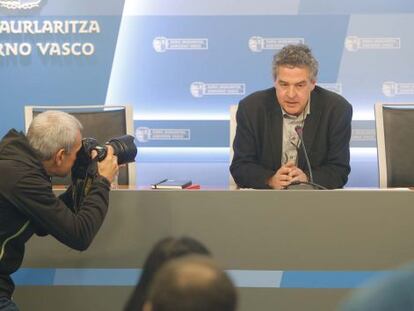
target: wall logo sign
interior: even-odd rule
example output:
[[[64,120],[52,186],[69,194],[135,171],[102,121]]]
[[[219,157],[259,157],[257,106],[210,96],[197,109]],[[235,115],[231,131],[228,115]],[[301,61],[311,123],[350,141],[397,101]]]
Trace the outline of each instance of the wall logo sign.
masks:
[[[143,127],[138,127],[135,132],[137,140],[141,143],[146,143],[149,141],[174,141],[191,140],[191,129],[176,129],[172,128],[162,129]]]
[[[190,91],[193,97],[200,98],[204,96],[220,95],[221,96],[236,96],[245,95],[246,86],[245,83],[211,83],[197,82],[193,82],[190,86]]]
[[[156,52],[161,53],[165,52],[168,50],[208,50],[208,38],[175,38],[157,37],[153,39],[153,47]]]
[[[355,127],[355,123],[353,122],[352,126],[352,130],[351,143],[356,144],[354,143],[359,143],[359,147],[369,147],[376,146],[376,132],[375,128],[353,128]]]
[[[283,48],[285,46],[291,44],[304,44],[305,41],[304,38],[266,38],[259,36],[253,36],[249,38],[248,44],[249,48],[251,51],[256,53],[261,52],[264,50],[279,50]]]
[[[29,10],[34,8],[39,7],[42,0],[0,0],[0,8],[2,7],[7,9],[14,10]]]
[[[92,56],[95,52],[95,46],[93,42],[83,42],[78,35],[83,34],[98,34],[101,32],[98,20],[88,20],[84,19],[80,20],[53,19],[53,20],[44,19],[40,20],[12,19],[0,20],[0,37],[4,34],[7,41],[0,42],[0,57],[30,56],[35,51],[42,56],[73,56],[77,57],[86,56]],[[21,35],[25,42],[15,42],[7,36],[12,34]],[[50,41],[41,36],[45,34],[55,36],[55,40]],[[68,35],[66,40],[63,39],[63,35]],[[58,37],[62,39],[58,41]]]
[[[388,97],[393,97],[397,95],[414,95],[414,83],[399,83],[392,81],[385,81],[387,82],[383,82],[382,89],[383,94]]]
[[[380,37],[362,38],[355,36],[348,36],[345,40],[344,44],[346,49],[351,52],[356,52],[360,50],[364,50],[375,49],[379,50],[384,49],[401,49],[401,38],[395,37]]]

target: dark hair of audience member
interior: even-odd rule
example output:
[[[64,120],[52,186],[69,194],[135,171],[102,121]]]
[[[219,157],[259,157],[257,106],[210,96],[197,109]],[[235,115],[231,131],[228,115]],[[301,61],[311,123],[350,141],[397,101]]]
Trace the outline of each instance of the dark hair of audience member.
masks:
[[[123,311],[141,311],[147,295],[149,286],[156,273],[163,264],[171,259],[193,254],[207,255],[211,255],[208,249],[198,241],[189,237],[173,238],[175,237],[168,237],[161,240],[155,244],[145,261],[139,281],[128,301]]]
[[[155,276],[148,291],[147,300],[144,306],[143,310],[148,311],[235,311],[237,307],[237,292],[233,283],[225,271],[212,259],[206,256],[194,255],[189,255],[180,258],[174,259],[162,266]]]

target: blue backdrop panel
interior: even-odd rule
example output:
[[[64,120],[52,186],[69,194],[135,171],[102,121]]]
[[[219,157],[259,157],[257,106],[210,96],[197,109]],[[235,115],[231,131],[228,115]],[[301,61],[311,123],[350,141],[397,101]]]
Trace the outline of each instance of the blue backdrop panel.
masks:
[[[104,104],[106,95],[123,7],[123,1],[106,1],[98,5],[98,1],[75,1],[70,5],[65,1],[49,0],[40,3],[40,8],[32,10],[5,10],[3,7],[0,11],[4,15],[0,21],[4,23],[13,21],[16,25],[19,21],[37,21],[39,25],[43,25],[43,21],[86,21],[90,24],[94,20],[98,25],[100,33],[81,33],[79,27],[66,33],[31,33],[27,31],[22,33],[7,33],[5,27],[0,34],[0,44],[4,44],[27,43],[32,47],[31,53],[26,56],[19,54],[0,55],[0,77],[2,84],[0,92],[1,108],[3,112],[0,124],[0,136],[4,135],[9,128],[24,129],[23,106],[28,105],[79,105]],[[59,55],[43,55],[37,45],[46,43],[71,44],[77,43],[93,45],[94,53],[89,56],[82,55],[78,56],[72,55],[65,56]],[[26,16],[18,16],[24,12]]]
[[[354,106],[356,116],[361,115],[373,119],[374,115],[373,108],[375,103],[381,101],[414,101],[414,91],[409,94],[397,94],[390,88],[389,92],[384,92],[385,82],[402,83],[413,83],[414,81],[411,71],[406,69],[414,67],[414,62],[412,55],[414,48],[414,40],[411,30],[414,26],[413,15],[400,15],[379,16],[375,15],[356,15],[351,17],[338,79],[343,85],[344,94]]]
[[[406,0],[387,1],[383,0],[351,1],[327,0],[258,0],[200,1],[172,0],[167,2],[159,0],[125,1],[72,0],[42,0],[37,8],[13,10],[6,7],[8,0],[0,0],[1,21],[16,20],[97,20],[101,33],[87,34],[14,34],[0,33],[0,44],[25,42],[31,44],[51,42],[92,43],[95,49],[93,56],[43,56],[36,49],[28,56],[0,56],[2,87],[0,91],[1,108],[0,136],[12,127],[23,130],[23,105],[133,104],[137,137],[141,148],[159,148],[165,156],[165,148],[171,148],[171,159],[181,161],[174,148],[190,148],[181,163],[199,164],[201,169],[217,163],[214,157],[209,160],[207,154],[201,161],[197,152],[193,154],[194,160],[188,160],[192,148],[225,148],[220,161],[224,168],[228,160],[228,130],[229,106],[254,91],[272,86],[271,67],[272,55],[287,43],[303,42],[309,45],[320,62],[319,84],[345,96],[354,107],[352,164],[353,168],[348,186],[376,186],[377,173],[375,148],[375,139],[373,105],[377,101],[405,102],[414,100],[414,82],[409,68],[413,67],[412,52],[414,48],[410,31],[413,27],[414,2]],[[143,184],[159,172],[145,158],[146,176],[141,171],[138,183]],[[228,171],[226,166],[224,171],[206,180],[208,184],[227,184]],[[157,159],[156,152],[152,149],[151,154]],[[27,0],[19,3],[29,3],[35,0]]]
[[[123,49],[124,55],[117,54],[108,99],[109,103],[133,103],[137,118],[148,115],[157,120],[157,115],[201,115],[228,116],[229,105],[237,103],[244,96],[254,91],[272,86],[271,65],[273,50],[252,51],[249,47],[249,41],[252,37],[273,38],[300,38],[313,47],[316,55],[320,60],[320,82],[336,83],[343,47],[343,42],[348,26],[348,16],[339,16],[208,16],[190,17],[178,16],[144,17],[124,17],[123,29],[128,29],[128,49]],[[205,84],[218,83],[232,83],[245,85],[245,89],[234,96],[229,95],[217,96],[202,95],[198,97],[191,93],[190,88],[194,82],[201,82]],[[161,52],[157,52],[153,45],[155,39],[160,37],[168,39],[175,38],[196,38],[208,40],[208,49],[171,50],[165,49]],[[323,46],[324,42],[330,42],[329,46]],[[140,57],[136,57],[139,50]],[[119,45],[124,43],[121,39]]]

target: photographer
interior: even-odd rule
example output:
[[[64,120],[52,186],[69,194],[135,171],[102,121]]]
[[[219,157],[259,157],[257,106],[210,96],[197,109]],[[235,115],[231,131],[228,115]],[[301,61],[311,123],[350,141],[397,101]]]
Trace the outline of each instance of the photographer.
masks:
[[[66,113],[57,111],[46,111],[35,117],[30,126],[26,137],[12,128],[0,142],[0,300],[0,310],[19,310],[11,299],[14,289],[14,284],[10,277],[21,265],[23,259],[25,244],[33,234],[44,235],[50,234],[65,245],[77,250],[86,250],[102,224],[107,211],[109,198],[110,184],[118,171],[117,159],[111,146],[107,146],[107,155],[101,162],[91,161],[98,168],[87,193],[75,210],[73,199],[73,188],[69,187],[67,191],[59,197],[55,196],[52,190],[51,177],[58,176],[63,177],[70,173],[82,145],[81,134],[82,126],[76,118]],[[96,151],[92,151],[91,157],[96,158]]]

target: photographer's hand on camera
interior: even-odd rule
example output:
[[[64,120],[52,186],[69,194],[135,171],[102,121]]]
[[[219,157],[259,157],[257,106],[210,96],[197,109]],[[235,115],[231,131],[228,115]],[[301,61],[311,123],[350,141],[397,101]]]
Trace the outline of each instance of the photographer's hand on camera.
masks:
[[[111,184],[118,173],[119,168],[117,156],[113,154],[115,153],[111,145],[106,145],[107,149],[107,154],[105,158],[102,161],[98,162],[98,171],[99,175],[105,177]]]

